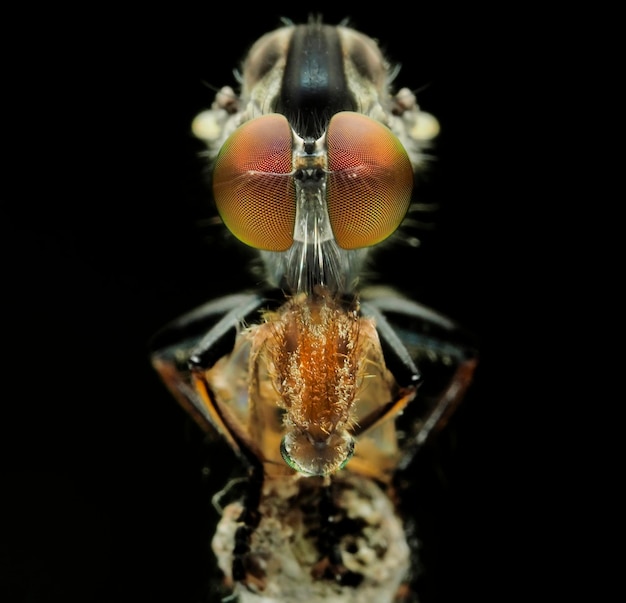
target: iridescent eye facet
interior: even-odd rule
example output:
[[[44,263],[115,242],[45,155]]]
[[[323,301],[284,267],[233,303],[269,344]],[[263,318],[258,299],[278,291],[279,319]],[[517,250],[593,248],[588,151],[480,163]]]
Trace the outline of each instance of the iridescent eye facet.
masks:
[[[408,211],[413,187],[413,169],[405,149],[395,135],[384,125],[364,115],[351,112],[342,112],[334,115],[329,123],[327,137],[329,171],[327,189],[328,213],[335,238],[339,246],[345,249],[353,249],[375,245],[390,236],[398,227]]]
[[[255,248],[272,251],[284,251],[292,245],[296,211],[295,188],[292,176],[292,133],[286,117],[279,114],[268,114],[243,123],[225,142],[215,162],[213,174],[213,191],[217,208],[224,223],[237,238]]]

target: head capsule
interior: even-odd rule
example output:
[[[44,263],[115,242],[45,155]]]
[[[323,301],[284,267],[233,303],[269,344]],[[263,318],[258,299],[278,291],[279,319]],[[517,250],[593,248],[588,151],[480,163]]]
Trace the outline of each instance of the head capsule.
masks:
[[[353,437],[346,432],[334,433],[322,440],[314,439],[308,432],[291,431],[282,438],[280,450],[282,457],[290,468],[304,475],[311,476],[325,476],[330,475],[343,468],[353,456],[355,443]]]
[[[239,96],[228,86],[219,91],[212,108],[195,117],[193,133],[206,142],[210,159],[214,162],[213,180],[216,205],[224,222],[235,236],[260,252],[269,284],[295,292],[310,291],[319,284],[335,292],[351,292],[361,273],[368,252],[396,232],[408,209],[413,185],[413,172],[425,165],[425,150],[438,131],[436,119],[420,110],[413,94],[404,88],[393,96],[389,87],[396,72],[373,39],[348,27],[327,25],[314,18],[304,25],[287,25],[263,36],[252,46],[242,66]]]

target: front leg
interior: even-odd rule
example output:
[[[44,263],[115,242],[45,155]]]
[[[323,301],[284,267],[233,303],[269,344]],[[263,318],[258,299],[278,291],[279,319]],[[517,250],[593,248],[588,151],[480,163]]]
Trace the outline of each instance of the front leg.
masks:
[[[419,374],[420,386],[416,398],[399,417],[398,430],[404,436],[400,444],[404,454],[399,468],[405,467],[420,447],[428,440],[429,436],[442,428],[462,400],[472,380],[478,361],[478,355],[475,337],[449,318],[421,304],[394,294],[370,296],[362,305],[362,313],[375,319],[387,365],[400,384],[409,382]]]
[[[216,432],[226,439],[234,450],[243,456],[250,463],[255,461],[239,434],[241,430],[224,414],[203,374],[222,357],[231,352],[242,323],[255,315],[266,300],[261,295],[245,293],[223,297],[208,303],[180,317],[159,331],[150,342],[150,357],[152,364],[167,387],[179,403],[193,418],[205,432]]]

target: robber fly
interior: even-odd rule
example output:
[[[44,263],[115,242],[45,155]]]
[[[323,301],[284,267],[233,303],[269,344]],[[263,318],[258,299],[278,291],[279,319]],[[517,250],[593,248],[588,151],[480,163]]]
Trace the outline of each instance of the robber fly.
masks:
[[[412,93],[402,90],[393,96],[390,91],[393,71],[372,39],[345,26],[330,26],[314,20],[304,25],[287,24],[256,41],[244,62],[238,96],[231,88],[221,88],[211,109],[195,118],[194,132],[207,143],[215,202],[225,225],[241,242],[258,249],[266,268],[267,288],[216,299],[172,322],[153,338],[151,362],[173,395],[206,432],[220,434],[249,468],[250,486],[246,501],[226,506],[213,544],[220,566],[242,601],[283,601],[307,598],[311,601],[392,601],[408,571],[410,551],[389,495],[395,473],[407,466],[416,451],[453,411],[471,382],[478,357],[471,337],[450,319],[392,291],[370,291],[356,286],[367,253],[395,232],[410,207],[414,174],[422,168],[424,149],[437,131],[437,120],[420,110]]]

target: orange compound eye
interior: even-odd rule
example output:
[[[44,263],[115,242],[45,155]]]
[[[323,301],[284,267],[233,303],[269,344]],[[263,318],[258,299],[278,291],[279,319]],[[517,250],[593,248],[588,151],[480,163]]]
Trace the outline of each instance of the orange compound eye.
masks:
[[[269,114],[251,120],[243,124],[226,140],[216,159],[213,172],[213,192],[218,211],[228,229],[241,241],[255,248],[272,251],[284,251],[292,245],[296,210],[295,188],[292,176],[292,133],[286,117],[279,114]]]
[[[329,171],[327,189],[327,200],[330,222],[338,245],[345,249],[353,249],[375,245],[390,236],[398,227],[408,211],[413,187],[413,169],[405,149],[395,135],[384,125],[364,115],[351,112],[342,112],[334,115],[329,124],[327,132],[328,160]]]

